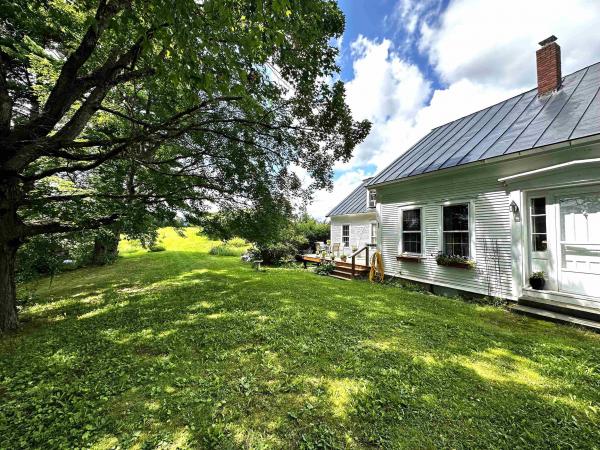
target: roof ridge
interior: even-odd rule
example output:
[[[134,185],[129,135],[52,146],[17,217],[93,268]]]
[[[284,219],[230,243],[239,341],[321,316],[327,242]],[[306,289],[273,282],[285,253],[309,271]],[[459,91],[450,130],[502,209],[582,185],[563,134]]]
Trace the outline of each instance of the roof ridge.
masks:
[[[541,144],[548,145],[568,141],[581,121],[586,120],[586,136],[600,135],[600,108],[592,108],[594,97],[600,90],[600,60],[562,77],[564,87],[549,95],[538,97],[536,88],[525,91],[436,127],[412,145],[366,183],[366,188],[421,174],[442,170],[516,152],[520,147],[514,145],[517,140],[532,143],[521,150],[530,150]],[[501,118],[498,114],[507,106],[508,110]],[[519,106],[524,99],[531,99]],[[536,127],[529,126],[535,121]],[[549,114],[541,115],[546,110]],[[460,156],[454,161],[456,155]]]
[[[445,126],[456,121],[467,117],[480,112],[507,101],[538,89],[535,87],[530,89],[523,91],[518,94],[509,97],[485,107],[479,109],[470,113],[466,114],[448,122],[442,124],[431,129],[430,131],[432,131]],[[562,76],[561,80],[563,81],[567,77],[573,76],[579,72],[586,70],[596,65],[600,64],[600,61],[581,68],[575,71],[568,74]]]

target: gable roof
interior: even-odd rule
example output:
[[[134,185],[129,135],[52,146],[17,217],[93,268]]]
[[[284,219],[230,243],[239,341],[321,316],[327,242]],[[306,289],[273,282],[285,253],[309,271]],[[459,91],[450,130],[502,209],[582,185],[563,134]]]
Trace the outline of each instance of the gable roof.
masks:
[[[367,207],[367,192],[366,185],[372,178],[367,178],[343,200],[328,213],[326,217],[342,215],[367,213],[368,211]]]
[[[538,97],[536,88],[436,128],[420,140],[385,169],[370,180],[368,186],[376,185],[466,164],[600,133],[600,62],[563,77],[562,88],[548,96]]]

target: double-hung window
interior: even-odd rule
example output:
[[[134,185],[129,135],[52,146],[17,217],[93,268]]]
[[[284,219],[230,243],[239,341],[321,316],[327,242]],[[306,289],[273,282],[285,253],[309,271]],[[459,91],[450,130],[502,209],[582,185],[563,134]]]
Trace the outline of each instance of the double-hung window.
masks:
[[[343,247],[349,247],[350,245],[350,225],[342,225],[342,239]]]
[[[415,208],[413,209],[405,209],[401,211],[401,222],[402,228],[401,235],[401,254],[415,254],[422,255],[422,219],[421,208]]]
[[[467,258],[471,258],[470,245],[469,214],[469,203],[463,204],[456,204],[444,206],[442,211],[443,219],[443,254],[452,255],[462,256]]]
[[[377,234],[378,224],[376,223],[371,223],[370,226],[370,243],[372,244],[376,244],[377,242]]]

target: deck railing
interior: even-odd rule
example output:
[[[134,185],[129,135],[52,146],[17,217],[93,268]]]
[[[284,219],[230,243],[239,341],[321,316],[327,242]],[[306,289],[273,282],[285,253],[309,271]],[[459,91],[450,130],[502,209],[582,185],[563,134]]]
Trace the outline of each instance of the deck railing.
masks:
[[[364,251],[366,252],[365,259],[365,264],[368,268],[369,266],[369,246],[364,246],[364,247],[358,250],[351,255],[352,265],[352,277],[355,277],[356,256],[360,254],[360,253]]]

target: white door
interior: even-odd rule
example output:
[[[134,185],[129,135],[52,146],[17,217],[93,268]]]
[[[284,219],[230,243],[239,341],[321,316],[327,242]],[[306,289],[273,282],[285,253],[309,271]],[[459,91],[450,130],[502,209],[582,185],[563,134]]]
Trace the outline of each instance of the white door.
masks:
[[[595,192],[579,194],[565,194],[558,197],[560,232],[558,237],[559,263],[559,290],[563,292],[596,297],[600,297],[600,192]]]

